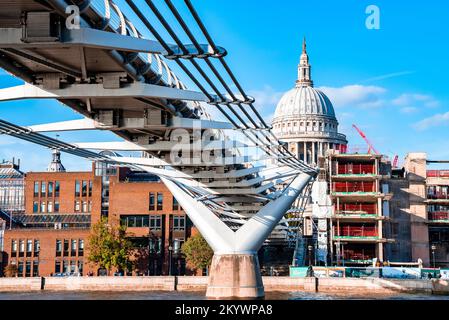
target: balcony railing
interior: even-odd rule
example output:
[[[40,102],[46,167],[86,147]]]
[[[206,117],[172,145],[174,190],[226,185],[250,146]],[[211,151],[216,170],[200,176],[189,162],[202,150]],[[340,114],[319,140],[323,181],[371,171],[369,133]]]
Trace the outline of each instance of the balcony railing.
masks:
[[[349,250],[344,250],[344,252],[343,259],[346,261],[365,261],[372,260],[375,256],[375,254],[374,253],[370,254],[368,253],[360,252]]]
[[[428,219],[431,221],[448,221],[449,223],[449,212],[445,211],[438,211],[436,212],[429,212],[428,215]]]
[[[363,226],[359,227],[351,226],[345,226],[341,227],[334,227],[334,233],[336,237],[351,237],[355,238],[374,237],[378,237],[378,232],[377,227],[371,227]]]
[[[339,206],[335,205],[335,210],[337,214],[350,215],[376,215],[377,213],[377,208],[376,204],[348,204],[344,203],[346,204],[340,204]]]
[[[443,192],[435,192],[431,193],[428,193],[427,196],[428,199],[439,200],[449,200],[449,193]]]

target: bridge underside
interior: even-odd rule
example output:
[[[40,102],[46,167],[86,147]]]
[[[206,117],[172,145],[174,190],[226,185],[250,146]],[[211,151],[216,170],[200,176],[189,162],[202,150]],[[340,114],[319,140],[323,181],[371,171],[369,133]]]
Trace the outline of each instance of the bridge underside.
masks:
[[[147,30],[138,30],[113,1],[18,0],[13,2],[0,0],[0,67],[24,81],[24,85],[0,90],[0,102],[30,99],[54,99],[80,113],[84,118],[78,120],[24,127],[0,120],[0,133],[91,160],[143,170],[159,176],[173,194],[214,251],[208,297],[263,297],[263,287],[256,253],[276,227],[287,235],[296,232],[292,226],[295,216],[283,217],[317,172],[294,157],[276,138],[254,105],[254,99],[248,96],[225,61],[226,50],[216,45],[189,0],[177,7],[169,0],[165,1],[170,18],[151,1],[138,4],[127,0],[127,11],[133,13]],[[107,130],[122,138],[122,142],[69,143],[50,138],[43,133],[80,130]],[[176,65],[195,86],[191,91],[170,68],[170,64]],[[202,34],[196,36],[184,19],[188,14]],[[72,5],[79,9],[79,26],[69,17],[74,12]],[[120,157],[119,152],[140,152],[142,157]],[[220,115],[221,120],[207,112],[206,105]],[[192,44],[183,44],[180,39],[186,36]],[[170,19],[178,23],[180,28],[171,27]],[[162,26],[160,31],[154,27],[156,21]],[[149,39],[143,38],[142,33],[152,34]],[[161,33],[171,35],[168,41]],[[207,44],[201,44],[200,38],[206,39]],[[234,87],[238,89],[238,93],[231,92]]]

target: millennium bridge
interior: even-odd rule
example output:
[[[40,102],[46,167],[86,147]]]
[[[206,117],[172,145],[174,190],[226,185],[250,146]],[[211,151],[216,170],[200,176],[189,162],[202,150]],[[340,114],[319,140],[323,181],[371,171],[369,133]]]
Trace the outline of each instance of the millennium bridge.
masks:
[[[0,119],[0,133],[94,161],[146,171],[160,177],[214,251],[207,296],[216,298],[233,297],[263,297],[264,293],[257,252],[316,177],[318,171],[297,159],[275,136],[255,105],[256,101],[248,95],[226,61],[227,51],[216,43],[190,0],[139,1],[83,0],[0,0],[0,67],[23,81],[23,85],[0,89],[0,102],[30,99],[54,99],[82,115],[84,119],[24,127]],[[48,132],[100,130],[113,132],[122,141],[78,143],[51,138]],[[140,156],[120,156],[120,152],[137,152]],[[192,84],[190,89],[180,79],[186,79]]]

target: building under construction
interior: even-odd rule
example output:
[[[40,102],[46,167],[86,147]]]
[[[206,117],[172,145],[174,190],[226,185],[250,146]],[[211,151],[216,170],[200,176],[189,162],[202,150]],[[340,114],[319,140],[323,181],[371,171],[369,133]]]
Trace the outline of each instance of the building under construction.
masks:
[[[328,190],[315,198],[314,216],[320,215],[324,210],[328,219],[328,251],[327,262],[333,265],[347,266],[352,265],[360,266],[373,264],[374,258],[380,262],[384,261],[385,244],[391,240],[387,239],[384,231],[386,227],[385,223],[388,219],[388,203],[391,197],[388,189],[389,171],[389,165],[381,155],[350,153],[336,152],[330,152],[320,159],[320,169],[321,173],[316,183],[321,191]]]

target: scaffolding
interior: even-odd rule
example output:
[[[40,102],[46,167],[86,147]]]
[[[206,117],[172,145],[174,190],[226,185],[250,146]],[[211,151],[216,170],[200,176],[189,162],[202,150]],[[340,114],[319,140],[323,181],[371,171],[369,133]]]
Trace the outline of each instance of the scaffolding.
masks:
[[[306,229],[305,222],[306,217],[304,215],[307,206],[310,204],[312,189],[314,181],[312,181],[305,189],[302,194],[296,201],[292,208],[287,214],[289,217],[290,235],[289,246],[294,248],[292,263],[293,266],[304,265],[305,261],[307,242],[305,238],[306,234],[305,229]],[[313,219],[310,217],[312,225],[312,229],[314,226]]]

